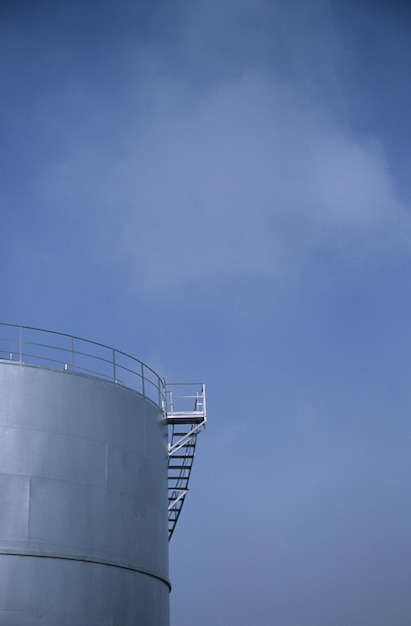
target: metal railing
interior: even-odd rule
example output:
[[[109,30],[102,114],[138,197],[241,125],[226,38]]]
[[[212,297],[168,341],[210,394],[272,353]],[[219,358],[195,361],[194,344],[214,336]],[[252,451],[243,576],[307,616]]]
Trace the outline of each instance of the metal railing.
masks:
[[[189,489],[190,476],[194,460],[198,434],[204,429],[207,421],[206,408],[206,395],[204,383],[168,383],[166,394],[166,410],[167,422],[169,427],[168,464],[168,531],[170,540],[173,534]]]
[[[166,405],[165,381],[158,376],[156,372],[139,360],[123,352],[102,344],[66,334],[37,328],[10,324],[0,323],[0,361],[10,361],[21,364],[46,367],[100,378],[123,386],[138,392],[154,402],[165,411]]]
[[[166,412],[169,423],[198,423],[206,421],[206,406],[205,383],[167,383],[166,394]]]

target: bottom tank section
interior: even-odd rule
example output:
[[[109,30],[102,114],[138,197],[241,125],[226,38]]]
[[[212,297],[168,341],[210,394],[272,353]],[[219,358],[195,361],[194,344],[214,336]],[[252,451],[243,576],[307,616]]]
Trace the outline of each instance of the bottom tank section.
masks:
[[[169,589],[163,582],[151,576],[119,567],[56,558],[1,555],[0,560],[0,624],[8,626],[140,626],[165,625],[169,623],[168,606]]]
[[[14,626],[169,626],[169,610],[167,518],[167,427],[159,406],[140,394],[115,383],[79,374],[3,361],[0,365],[0,624]]]

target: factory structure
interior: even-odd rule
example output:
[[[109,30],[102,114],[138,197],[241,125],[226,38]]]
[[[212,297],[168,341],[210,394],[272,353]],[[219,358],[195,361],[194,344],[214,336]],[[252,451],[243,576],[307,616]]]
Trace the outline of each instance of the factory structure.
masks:
[[[9,626],[169,626],[169,608],[168,543],[173,534],[186,497],[198,436],[206,424],[206,400],[204,383],[167,383],[148,366],[132,356],[104,345],[60,333],[0,323],[0,623]]]

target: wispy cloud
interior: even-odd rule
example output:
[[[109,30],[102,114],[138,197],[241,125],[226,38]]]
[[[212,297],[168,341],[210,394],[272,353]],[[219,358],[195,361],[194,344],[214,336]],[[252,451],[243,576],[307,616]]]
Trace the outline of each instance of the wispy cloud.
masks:
[[[409,216],[396,195],[395,185],[377,137],[357,137],[335,106],[334,98],[322,98],[321,68],[312,68],[312,79],[320,88],[309,87],[310,67],[285,79],[275,64],[262,63],[267,57],[267,33],[259,22],[265,50],[238,62],[225,60],[222,70],[217,63],[205,81],[193,80],[193,67],[171,71],[164,46],[145,46],[129,52],[136,62],[116,101],[105,105],[105,94],[98,103],[99,117],[93,119],[90,97],[84,84],[65,94],[65,99],[85,114],[85,119],[76,118],[68,127],[67,154],[50,168],[39,181],[42,196],[46,185],[52,195],[77,206],[91,229],[98,233],[96,252],[127,268],[138,286],[156,292],[183,289],[196,282],[220,284],[244,276],[283,278],[298,271],[323,249],[347,258],[409,248],[410,231]],[[209,51],[215,61],[223,36],[213,27],[212,12],[201,31],[198,20],[199,8],[195,14],[179,23],[182,42],[174,48],[175,60],[193,51],[204,60],[206,53],[197,51],[206,31]],[[248,33],[243,17],[249,4],[245,3],[231,17],[230,42]],[[309,27],[300,46],[317,58],[320,46]],[[275,16],[278,30],[291,27],[289,14],[283,11]],[[283,44],[286,59],[298,57],[294,48]],[[248,31],[250,39],[257,42],[255,17]],[[324,25],[325,41],[329,41],[329,30]],[[216,48],[207,27],[215,33]],[[331,76],[329,58],[324,65]]]

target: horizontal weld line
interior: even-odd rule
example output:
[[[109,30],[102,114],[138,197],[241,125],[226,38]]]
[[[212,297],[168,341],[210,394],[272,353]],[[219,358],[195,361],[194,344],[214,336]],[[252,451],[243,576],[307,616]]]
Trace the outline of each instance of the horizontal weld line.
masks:
[[[97,558],[82,556],[73,556],[61,554],[55,554],[31,552],[26,552],[28,551],[21,552],[13,550],[5,550],[4,548],[0,550],[0,555],[41,558],[60,560],[75,561],[95,564],[118,568],[143,574],[156,579],[167,585],[171,592],[171,583],[166,579],[146,569],[137,567],[130,564],[117,562],[116,561],[96,559]]]

